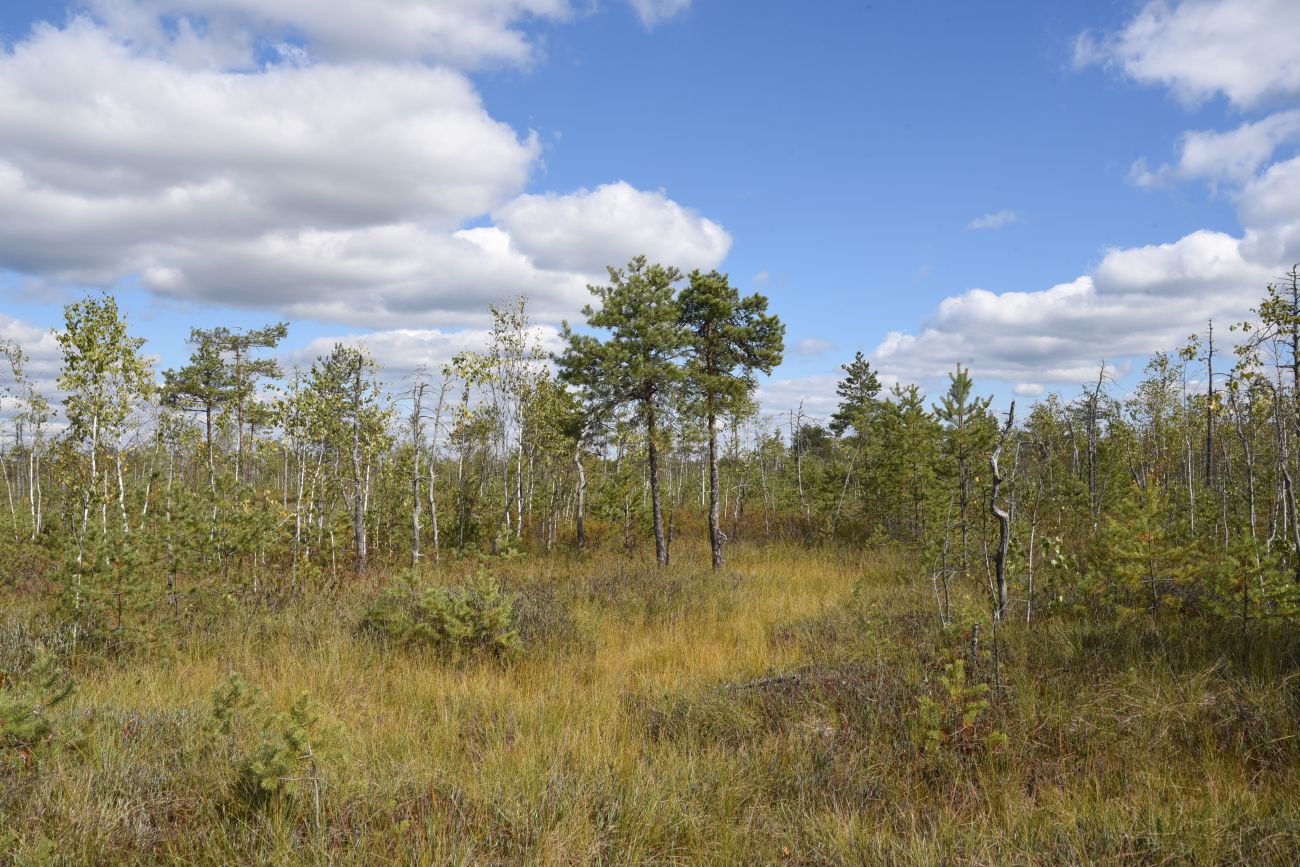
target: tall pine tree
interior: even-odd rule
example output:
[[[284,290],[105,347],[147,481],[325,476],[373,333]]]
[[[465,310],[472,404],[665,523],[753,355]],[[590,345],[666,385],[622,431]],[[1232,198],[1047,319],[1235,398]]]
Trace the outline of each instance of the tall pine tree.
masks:
[[[609,268],[610,284],[587,287],[599,302],[599,309],[587,304],[582,311],[589,327],[608,331],[607,338],[575,333],[565,322],[562,335],[568,346],[558,359],[562,379],[583,389],[596,408],[607,411],[631,406],[636,420],[646,429],[647,457],[657,564],[667,566],[669,557],[661,504],[659,474],[660,417],[667,402],[682,381],[682,370],[677,363],[688,344],[674,285],[682,278],[677,268],[648,263],[644,256],[637,256],[625,269]]]
[[[758,293],[741,298],[737,289],[730,285],[728,276],[715,271],[706,274],[697,270],[690,273],[689,282],[680,294],[681,320],[686,326],[691,352],[687,366],[689,392],[704,415],[707,430],[710,491],[709,508],[709,534],[713,569],[721,569],[723,538],[719,523],[719,482],[717,444],[717,419],[720,414],[737,413],[743,409],[755,388],[755,371],[768,374],[782,359],[784,326],[776,316],[767,314],[767,298]]]

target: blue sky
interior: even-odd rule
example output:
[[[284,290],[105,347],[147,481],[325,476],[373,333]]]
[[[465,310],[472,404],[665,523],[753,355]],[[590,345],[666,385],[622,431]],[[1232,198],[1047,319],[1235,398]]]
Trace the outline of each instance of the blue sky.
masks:
[[[20,336],[57,324],[59,303],[79,285],[111,285],[165,366],[181,360],[188,326],[290,320],[294,359],[336,336],[368,334],[378,357],[400,368],[471,341],[487,301],[526,290],[543,326],[575,313],[592,272],[643,247],[654,257],[728,271],[742,288],[764,291],[789,328],[788,359],[764,393],[770,410],[806,399],[816,412],[828,409],[839,364],[861,349],[888,375],[934,387],[956,360],[970,364],[987,391],[1030,395],[1074,387],[1102,357],[1141,369],[1141,352],[1167,348],[1209,318],[1241,316],[1299,245],[1289,230],[1300,216],[1270,204],[1287,191],[1299,132],[1297,64],[1271,49],[1300,39],[1300,9],[1273,0],[1159,3],[783,3],[772,0],[606,0],[594,5],[563,0],[421,0],[446,30],[428,33],[381,10],[360,26],[294,0],[94,0],[88,5],[12,0],[0,8],[0,190],[22,190],[13,224],[0,221],[0,326]],[[306,135],[282,155],[255,102]],[[303,89],[305,106],[275,97],[277,76]],[[221,124],[187,113],[208,99]],[[1195,140],[1205,147],[1184,147],[1190,132],[1241,133]],[[153,112],[161,83],[180,95]],[[250,92],[227,100],[228,83]],[[340,92],[337,111],[321,90]],[[185,147],[158,144],[174,133]]]

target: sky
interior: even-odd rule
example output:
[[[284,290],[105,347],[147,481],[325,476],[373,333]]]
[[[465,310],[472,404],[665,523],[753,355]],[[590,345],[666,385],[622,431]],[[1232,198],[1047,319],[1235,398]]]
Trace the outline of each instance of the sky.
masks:
[[[488,304],[521,292],[550,346],[561,319],[575,320],[605,267],[641,253],[670,265],[724,270],[743,291],[762,291],[788,327],[786,361],[760,389],[765,410],[830,413],[840,366],[861,350],[888,382],[917,382],[934,396],[957,361],[999,399],[1078,390],[1103,360],[1131,384],[1149,352],[1177,347],[1193,333],[1246,318],[1268,283],[1300,256],[1300,5],[1292,0],[1157,0],[1153,2],[777,2],[773,0],[181,0],[8,0],[0,5],[0,336],[23,342],[39,375],[53,376],[62,305],[91,289],[111,289],[162,368],[184,363],[189,327],[291,321],[284,361],[305,364],[338,339],[363,343],[397,374],[482,343]]]

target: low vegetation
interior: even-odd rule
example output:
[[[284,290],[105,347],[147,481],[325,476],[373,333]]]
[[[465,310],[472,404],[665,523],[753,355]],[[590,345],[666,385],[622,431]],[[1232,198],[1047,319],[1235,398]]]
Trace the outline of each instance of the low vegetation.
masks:
[[[620,556],[562,556],[492,564],[493,584],[472,560],[450,562],[420,577],[373,578],[375,589],[239,598],[207,611],[186,604],[169,639],[108,661],[68,646],[60,654],[77,687],[71,694],[48,660],[7,675],[2,692],[4,852],[15,863],[185,862],[298,863],[834,863],[1289,862],[1299,846],[1300,642],[1292,631],[1261,632],[1247,649],[1221,626],[1061,615],[1033,628],[1008,621],[994,643],[981,631],[987,601],[967,587],[954,594],[952,624],[944,629],[907,553],[754,544],[735,547],[730,570],[713,573],[704,547],[684,550],[672,571],[630,571]],[[517,605],[495,608],[522,636],[507,654],[489,641],[435,654],[404,625],[399,646],[371,635],[377,598],[411,613],[497,592]],[[21,607],[3,625],[5,663],[35,654]],[[525,630],[519,620],[530,609],[557,627]]]
[[[270,355],[288,328],[194,330],[192,359],[158,379],[109,294],[67,306],[59,426],[21,347],[5,343],[8,436],[0,440],[0,854],[13,863],[1243,863],[1294,863],[1300,850],[1300,532],[1293,482],[1300,470],[1300,270],[1268,292],[1227,365],[1210,329],[1174,355],[1155,354],[1144,378],[1120,398],[1104,364],[1079,397],[997,412],[960,365],[933,405],[914,385],[883,388],[861,354],[847,364],[826,424],[797,409],[779,420],[755,410],[756,376],[780,363],[783,329],[761,295],[741,296],[724,275],[680,272],[636,258],[593,292],[600,305],[548,360],[519,299],[493,309],[489,346],[393,384],[363,350],[340,344],[306,370],[283,371]]]

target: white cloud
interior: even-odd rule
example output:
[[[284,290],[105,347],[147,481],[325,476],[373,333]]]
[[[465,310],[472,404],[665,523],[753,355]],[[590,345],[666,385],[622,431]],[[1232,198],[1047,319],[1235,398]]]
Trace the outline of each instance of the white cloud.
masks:
[[[936,379],[959,362],[971,365],[974,376],[1016,382],[1079,384],[1092,377],[1100,360],[1114,362],[1177,345],[1212,319],[1226,324],[1246,317],[1272,271],[1241,256],[1241,241],[1223,233],[1198,231],[1173,243],[1109,251],[1092,274],[1040,291],[994,293],[979,288],[945,299],[917,335],[893,331],[871,355],[881,369],[909,379]]]
[[[329,2],[318,0],[86,0],[91,11],[112,30],[139,47],[187,66],[254,67],[260,50],[283,48],[292,55],[329,61],[431,62],[466,69],[495,65],[526,65],[538,60],[538,41],[531,31],[534,24],[567,20],[591,8],[591,3],[574,0],[367,0],[363,2]],[[690,7],[690,0],[627,0],[647,29],[671,18]]]
[[[1145,160],[1140,160],[1133,166],[1132,177],[1139,186],[1156,187],[1177,180],[1204,179],[1214,183],[1224,182],[1239,183],[1252,178],[1283,144],[1300,141],[1300,110],[1279,111],[1258,121],[1249,122],[1229,131],[1192,131],[1184,134],[1179,145],[1179,158],[1175,164],[1148,171]]]
[[[431,61],[463,68],[495,63],[523,64],[534,59],[535,47],[519,25],[533,19],[563,19],[573,13],[568,0],[368,0],[364,3],[322,2],[318,0],[107,0],[90,0],[90,8],[114,31],[141,47],[188,65],[255,66],[258,47],[291,38],[306,39],[314,56],[331,61],[377,60],[394,61]]]
[[[795,344],[794,349],[795,354],[802,356],[809,357],[821,355],[829,351],[834,348],[834,344],[827,340],[814,337],[808,337],[802,339]]]
[[[60,372],[62,351],[52,330],[35,326],[24,321],[0,312],[0,340],[16,341],[29,357],[25,367],[25,374],[32,379],[45,383],[52,383]],[[7,386],[13,385],[9,380],[10,372],[7,361],[0,360],[0,385]]]
[[[1202,229],[1169,243],[1108,250],[1093,271],[1045,290],[996,292],[976,288],[945,299],[916,332],[891,332],[872,354],[880,368],[910,379],[937,379],[957,362],[970,363],[975,376],[1013,383],[1015,393],[1034,397],[1048,384],[1076,385],[1092,378],[1103,358],[1123,373],[1149,352],[1180,346],[1211,319],[1225,326],[1249,317],[1267,282],[1292,261],[1300,261],[1300,157],[1269,164],[1281,147],[1300,141],[1300,108],[1285,106],[1229,131],[1193,131],[1181,137],[1176,162],[1149,171],[1144,161],[1134,165],[1133,180],[1148,187],[1191,178],[1227,185],[1237,204],[1241,237]],[[1270,0],[1148,1],[1119,33],[1100,37],[1085,35],[1076,43],[1076,59],[1082,63],[1102,62],[1120,69],[1137,81],[1164,85],[1183,101],[1195,102],[1220,94],[1240,107],[1300,100],[1300,56],[1292,48],[1300,39],[1300,4]]]
[[[803,377],[775,379],[762,382],[757,390],[756,398],[763,412],[783,415],[802,406],[807,416],[806,423],[823,423],[835,411],[837,400],[835,389],[840,379],[834,375],[816,375]]]
[[[62,350],[57,341],[54,332],[47,328],[42,328],[0,312],[0,341],[15,341],[28,356],[24,366],[24,373],[33,383],[39,392],[52,401],[58,396],[56,381],[60,372],[62,360]],[[11,369],[7,359],[0,357],[0,419],[17,409],[19,395],[13,381]]]
[[[836,410],[839,399],[835,392],[843,374],[826,374],[791,378],[779,378],[761,382],[756,394],[762,413],[787,417],[791,410],[797,411],[801,404],[806,415],[805,423],[824,424]],[[887,391],[899,382],[898,377],[888,373],[878,375],[883,390]]]
[[[540,145],[489,116],[472,84],[462,73],[443,67],[365,61],[274,65],[250,71],[182,65],[163,52],[143,49],[84,17],[61,29],[43,25],[0,57],[0,266],[38,279],[108,286],[137,275],[148,290],[170,297],[256,308],[371,327],[482,322],[486,303],[522,291],[532,296],[537,318],[557,320],[585,302],[584,283],[603,277],[603,266],[644,251],[687,266],[718,264],[731,242],[724,229],[657,192],[641,192],[622,182],[569,195],[519,196],[539,160]],[[385,0],[377,17],[410,6],[472,16],[561,13],[552,0],[420,3]],[[138,12],[146,23],[162,4],[121,3],[100,9],[111,21]],[[255,10],[252,3],[212,1],[201,10]],[[303,3],[277,6],[286,16],[329,6]],[[499,210],[504,225],[461,228]],[[213,41],[215,36],[182,29],[172,40]]]
[[[1261,175],[1245,187],[1238,199],[1238,210],[1240,218],[1247,227],[1242,245],[1244,253],[1254,260],[1274,264],[1274,276],[1293,263],[1300,262],[1300,156],[1272,165]]]
[[[601,273],[608,264],[620,265],[642,252],[653,260],[673,264],[685,270],[716,267],[727,254],[732,239],[720,225],[668,199],[663,192],[640,191],[623,181],[565,195],[523,195],[494,212],[495,221],[511,235],[516,246],[542,268],[584,273]]]
[[[1076,42],[1075,59],[1079,64],[1101,63],[1116,66],[1138,82],[1163,85],[1185,102],[1196,103],[1220,93],[1238,106],[1251,106],[1267,100],[1300,96],[1300,54],[1294,49],[1300,42],[1300,5],[1292,0],[1149,0],[1120,32],[1106,36],[1084,35]]]
[[[692,0],[628,0],[644,27],[651,28],[678,15],[690,7]]]
[[[526,180],[540,149],[488,115],[470,83],[460,74],[441,69],[381,66],[277,68],[256,74],[190,71],[134,53],[83,19],[65,30],[44,27],[0,60],[0,180],[12,224],[4,234],[6,260],[26,256],[37,271],[68,259],[66,229],[96,243],[80,253],[86,266],[116,266],[114,250],[126,247],[141,256],[152,238],[239,237],[296,224],[325,229],[386,223],[416,217],[428,226],[454,228],[469,214],[484,213],[509,198]],[[21,228],[22,217],[54,221]]]
[[[165,254],[178,268],[145,269],[141,283],[156,294],[182,299],[198,297],[247,308],[273,307],[289,315],[374,327],[403,323],[466,325],[485,320],[487,304],[518,291],[529,295],[537,318],[558,321],[589,300],[584,276],[539,270],[510,246],[510,238],[498,228],[486,227],[446,234],[430,232],[412,223],[339,231],[306,230],[278,233],[224,244],[180,245]]]
[[[1021,217],[1015,211],[1004,209],[996,211],[989,212],[969,222],[966,227],[969,230],[995,230],[1021,221]]]

